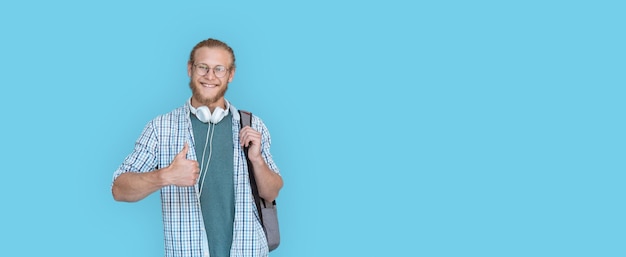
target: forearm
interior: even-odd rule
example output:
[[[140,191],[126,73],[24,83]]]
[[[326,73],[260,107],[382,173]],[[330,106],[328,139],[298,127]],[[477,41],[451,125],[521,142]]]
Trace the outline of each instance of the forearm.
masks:
[[[256,162],[252,162],[253,169],[256,182],[260,197],[264,199],[268,202],[272,202],[277,198],[279,191],[283,185],[283,181],[281,176],[270,169],[266,163],[262,160]]]
[[[156,171],[142,173],[134,172],[126,172],[117,177],[112,186],[112,192],[113,196],[116,201],[131,202],[135,202],[143,199],[152,193],[162,188],[165,184],[160,175],[160,170],[154,170]]]

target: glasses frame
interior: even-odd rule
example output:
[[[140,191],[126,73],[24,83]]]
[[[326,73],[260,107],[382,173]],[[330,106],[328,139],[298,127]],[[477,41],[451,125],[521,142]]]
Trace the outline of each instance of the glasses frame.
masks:
[[[222,65],[216,65],[215,67],[211,67],[208,65],[202,63],[198,64],[199,63],[195,63],[191,66],[193,66],[195,71],[197,75],[202,76],[204,76],[208,74],[212,71],[214,76],[218,78],[222,78],[225,77],[228,72],[230,72],[231,69],[226,67]],[[217,67],[224,67],[225,69],[224,74],[221,75],[221,76],[217,74],[215,68]],[[201,65],[205,66],[208,68],[204,74],[203,73],[202,75],[200,70],[205,70],[204,67],[200,68],[197,67]]]

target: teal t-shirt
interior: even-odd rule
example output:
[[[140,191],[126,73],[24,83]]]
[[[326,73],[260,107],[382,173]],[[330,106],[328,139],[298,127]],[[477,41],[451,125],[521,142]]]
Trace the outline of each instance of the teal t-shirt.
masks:
[[[195,115],[191,114],[197,160],[200,165],[201,171],[199,182],[201,190],[200,200],[205,227],[209,244],[210,257],[229,257],[233,237],[234,209],[234,176],[233,153],[234,149],[232,127],[232,114],[229,114],[216,124],[200,122]]]

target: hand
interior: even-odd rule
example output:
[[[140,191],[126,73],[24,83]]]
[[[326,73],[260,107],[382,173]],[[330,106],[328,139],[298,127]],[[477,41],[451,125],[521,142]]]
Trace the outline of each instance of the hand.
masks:
[[[189,148],[188,143],[185,143],[183,148],[174,158],[171,164],[165,169],[163,175],[166,182],[167,180],[167,184],[185,187],[194,186],[196,183],[200,173],[200,170],[198,162],[193,160],[189,160],[186,158]]]
[[[256,162],[263,161],[261,154],[261,133],[260,133],[249,126],[245,126],[245,127],[241,129],[239,135],[240,143],[242,147],[248,147],[248,157],[251,162]]]

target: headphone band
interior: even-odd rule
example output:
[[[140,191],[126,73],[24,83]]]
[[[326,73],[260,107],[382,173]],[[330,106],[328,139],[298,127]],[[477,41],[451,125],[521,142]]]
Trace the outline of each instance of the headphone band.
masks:
[[[210,110],[207,106],[201,106],[196,108],[191,105],[191,97],[187,102],[191,113],[195,115],[199,120],[205,123],[211,122],[215,124],[219,122],[229,114],[230,104],[228,100],[225,100],[226,110],[220,107],[216,107],[212,114]]]

